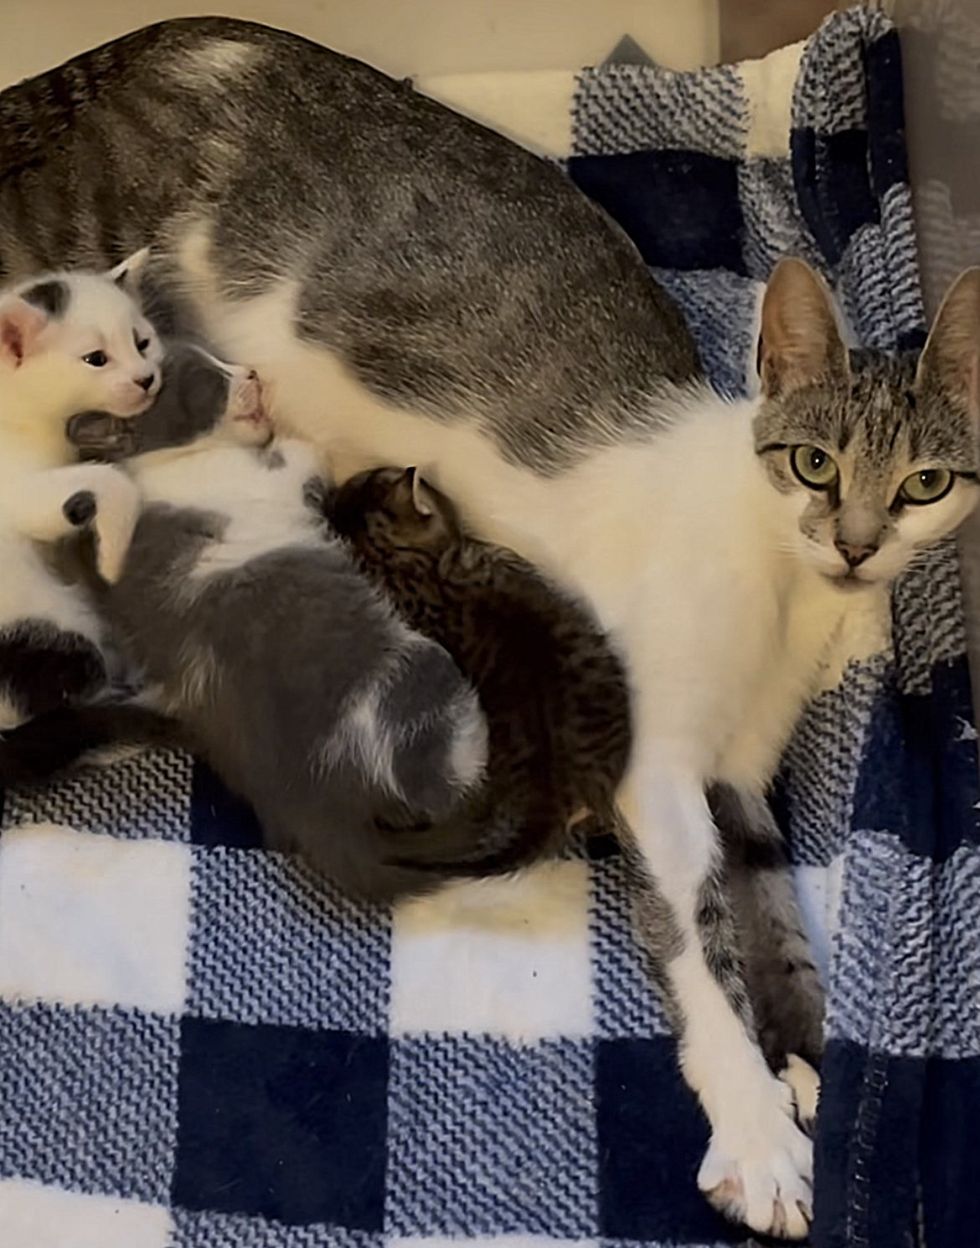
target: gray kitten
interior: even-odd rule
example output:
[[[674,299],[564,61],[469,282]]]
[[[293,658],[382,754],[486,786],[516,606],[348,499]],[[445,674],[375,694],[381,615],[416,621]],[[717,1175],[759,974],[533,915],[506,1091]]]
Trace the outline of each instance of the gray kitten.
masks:
[[[475,695],[443,648],[409,629],[354,566],[345,545],[329,535],[308,501],[316,463],[310,447],[290,441],[260,447],[270,436],[254,380],[189,346],[172,352],[162,396],[149,412],[126,423],[92,412],[69,421],[69,436],[88,453],[111,457],[132,454],[126,465],[146,499],[120,580],[101,589],[100,603],[114,638],[129,663],[141,671],[160,705],[229,785],[253,805],[270,847],[298,851],[342,886],[361,896],[382,900],[433,886],[433,877],[392,863],[391,829],[449,817],[482,776],[486,729]]]

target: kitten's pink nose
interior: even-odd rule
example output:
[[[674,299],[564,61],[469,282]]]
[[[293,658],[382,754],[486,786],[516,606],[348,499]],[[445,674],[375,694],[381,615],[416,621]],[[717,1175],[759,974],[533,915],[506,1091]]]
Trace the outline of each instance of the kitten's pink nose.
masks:
[[[135,379],[135,384],[145,391],[149,391],[154,382],[155,378],[153,374],[149,374]]]
[[[850,568],[855,568],[872,556],[876,552],[877,546],[847,542],[839,539],[834,542],[837,549],[843,557]]]

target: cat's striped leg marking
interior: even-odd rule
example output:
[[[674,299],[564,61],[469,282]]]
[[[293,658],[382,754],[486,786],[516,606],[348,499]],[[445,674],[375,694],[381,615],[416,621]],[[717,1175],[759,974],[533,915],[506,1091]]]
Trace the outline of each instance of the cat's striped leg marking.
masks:
[[[662,973],[678,1020],[681,1067],[686,1080],[698,1096],[711,1125],[711,1140],[697,1177],[700,1188],[720,1211],[759,1232],[796,1239],[806,1236],[812,1209],[812,1146],[795,1121],[793,1090],[772,1074],[755,1038],[751,1009],[742,976],[734,925],[721,882],[721,847],[704,794],[702,778],[642,745],[624,794],[623,809],[677,934]]]
[[[824,994],[802,919],[789,860],[780,831],[762,794],[715,784],[708,796],[725,848],[725,889],[736,919],[746,981],[761,1046],[773,1072],[782,1074],[792,1053],[811,1065],[819,1062],[823,1047]]]

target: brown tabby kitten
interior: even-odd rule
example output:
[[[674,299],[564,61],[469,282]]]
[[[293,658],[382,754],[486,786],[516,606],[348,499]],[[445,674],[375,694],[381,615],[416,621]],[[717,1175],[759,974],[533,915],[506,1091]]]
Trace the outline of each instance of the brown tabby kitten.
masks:
[[[622,665],[588,609],[556,590],[525,560],[509,550],[465,536],[452,503],[411,469],[364,472],[329,494],[323,506],[332,525],[349,542],[366,573],[384,589],[409,624],[442,645],[476,689],[490,726],[487,778],[471,809],[471,819],[425,830],[414,827],[407,859],[413,866],[477,875],[513,870],[561,848],[570,825],[590,811],[604,822],[612,818],[615,793],[627,766],[630,744],[629,696]]]

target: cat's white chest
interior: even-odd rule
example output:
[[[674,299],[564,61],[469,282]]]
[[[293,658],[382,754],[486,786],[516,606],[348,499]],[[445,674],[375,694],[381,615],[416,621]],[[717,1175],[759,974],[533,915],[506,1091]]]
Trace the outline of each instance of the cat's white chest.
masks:
[[[760,643],[753,651],[754,667],[741,670],[741,688],[734,691],[726,738],[717,740],[714,778],[740,786],[758,788],[768,784],[806,701],[817,689],[822,666],[828,662],[846,608],[839,591],[808,576],[797,581],[766,620],[767,627],[759,628],[759,619],[745,623],[756,625]]]

